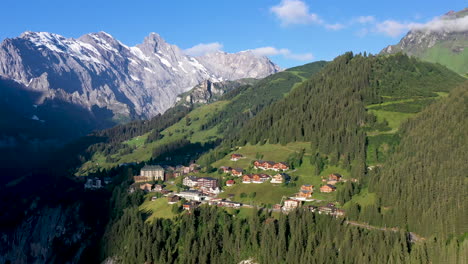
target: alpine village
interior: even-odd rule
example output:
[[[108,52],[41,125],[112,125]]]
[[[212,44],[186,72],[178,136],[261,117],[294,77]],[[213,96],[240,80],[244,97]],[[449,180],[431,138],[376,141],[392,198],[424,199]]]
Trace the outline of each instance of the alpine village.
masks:
[[[0,264],[47,263],[155,264],[160,263],[224,264],[355,263],[468,264],[468,8],[440,13],[449,3],[424,2],[423,18],[411,18],[407,9],[415,8],[413,3],[401,2],[407,7],[391,8],[388,3],[366,3],[385,7],[388,16],[401,13],[407,20],[384,20],[384,12],[374,16],[343,15],[344,9],[356,9],[350,1],[337,4],[300,0],[259,1],[194,2],[148,1],[145,5],[110,3],[106,6],[120,19],[100,19],[102,3],[81,0],[64,14],[52,12],[60,7],[45,2],[25,10],[23,15],[37,18],[32,9],[42,10],[44,21],[54,21],[55,15],[76,20],[83,14],[90,23],[77,23],[84,31],[97,25],[115,30],[115,36],[102,31],[83,35],[71,29],[68,38],[55,33],[22,30],[21,36],[9,35],[23,28],[19,22],[5,23],[5,35],[0,45],[0,167]],[[152,33],[141,39],[132,39],[151,27],[158,21],[160,33],[183,49]],[[20,16],[13,3],[5,3],[4,17]],[[288,44],[262,44],[273,31],[285,37],[274,37]],[[213,39],[195,27],[196,22],[211,27]],[[82,12],[86,6],[97,6],[90,17]],[[183,26],[167,22],[168,18],[184,21]],[[331,16],[315,15],[326,7]],[[313,56],[307,52],[309,45],[318,51]],[[325,38],[311,40],[309,34]],[[232,29],[242,26],[243,34]],[[265,29],[264,20],[272,25]]]

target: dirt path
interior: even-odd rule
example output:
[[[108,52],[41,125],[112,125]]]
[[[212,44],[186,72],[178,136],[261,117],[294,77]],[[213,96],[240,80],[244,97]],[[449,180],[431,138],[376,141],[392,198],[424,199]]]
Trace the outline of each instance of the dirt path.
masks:
[[[389,231],[395,232],[400,231],[400,228],[394,227],[393,228],[379,227],[373,226],[366,223],[362,223],[354,221],[348,221],[348,220],[344,223],[351,225],[356,226],[370,230],[374,230]],[[425,240],[425,238],[413,232],[408,232],[409,236],[410,242],[413,243],[419,242]]]

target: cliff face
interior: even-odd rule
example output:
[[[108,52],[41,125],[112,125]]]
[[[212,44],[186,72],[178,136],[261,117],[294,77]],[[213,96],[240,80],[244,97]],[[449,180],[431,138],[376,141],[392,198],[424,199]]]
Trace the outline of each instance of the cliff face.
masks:
[[[205,104],[213,102],[219,99],[224,94],[241,86],[251,85],[257,82],[259,80],[249,78],[251,79],[240,79],[235,81],[231,81],[213,82],[209,80],[204,81],[187,92],[182,94],[177,97],[177,103],[186,106],[191,106],[199,104]]]
[[[65,208],[61,206],[53,208],[43,208],[27,218],[11,232],[3,234],[0,238],[2,246],[0,249],[0,263],[7,263],[10,261],[13,263],[63,263],[68,260],[73,260],[77,261],[80,257],[83,251],[89,244],[89,239],[93,236],[90,228],[79,218],[80,206],[76,204]]]

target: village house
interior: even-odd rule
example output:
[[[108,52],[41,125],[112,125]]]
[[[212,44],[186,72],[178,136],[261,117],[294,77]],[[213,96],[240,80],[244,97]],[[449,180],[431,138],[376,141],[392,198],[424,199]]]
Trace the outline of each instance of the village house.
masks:
[[[174,204],[179,202],[180,201],[180,197],[176,195],[171,195],[167,197],[168,201],[168,204]]]
[[[218,187],[218,180],[214,178],[210,177],[201,177],[197,179],[197,183],[199,187],[204,188],[214,188]]]
[[[196,208],[200,205],[200,203],[195,201],[189,201],[191,202],[184,203],[183,206],[183,210],[191,211]]]
[[[159,184],[156,184],[153,189],[153,191],[157,192],[161,192],[163,189],[163,185]]]
[[[253,179],[253,176],[250,174],[246,174],[242,176],[242,183],[251,183]]]
[[[296,200],[288,199],[289,200],[285,200],[284,203],[283,210],[285,211],[289,211],[299,207],[301,203],[301,202]]]
[[[276,204],[274,205],[273,206],[273,210],[278,211],[280,211],[282,208],[281,204]]]
[[[144,176],[146,177],[150,180],[156,181],[159,180],[165,180],[164,177],[164,170],[161,166],[157,165],[146,165],[141,169],[140,174],[140,176]]]
[[[142,184],[138,187],[142,190],[146,192],[148,192],[152,191],[152,184],[146,183],[144,184]]]
[[[273,169],[273,167],[275,164],[275,162],[271,161],[267,161],[257,160],[259,161],[254,161],[254,168],[257,169],[268,170]]]
[[[158,199],[157,196],[153,196],[151,199],[151,201],[156,201]]]
[[[278,173],[272,177],[271,183],[275,183],[280,184],[288,182],[290,180],[290,176],[288,174],[282,173]]]
[[[336,190],[336,187],[332,185],[328,184],[325,185],[324,184],[321,188],[320,186],[320,192],[327,193],[328,193],[332,192]]]
[[[284,171],[289,170],[289,165],[287,163],[283,162],[278,162],[273,165],[272,169],[276,171]]]
[[[240,177],[240,175],[241,177],[243,173],[243,169],[241,168],[233,168],[231,171],[231,175]]]
[[[266,174],[254,174],[252,177],[252,183],[263,183],[269,180],[270,178],[270,176]]]
[[[235,183],[235,181],[233,180],[229,180],[227,181],[226,182],[226,186],[228,186],[229,187],[234,185]]]
[[[214,188],[218,187],[218,183],[217,179],[210,177],[200,177],[188,176],[183,179],[183,185],[190,187],[197,187],[197,186],[201,188]]]
[[[242,158],[243,158],[243,155],[239,154],[232,154],[231,157],[231,159],[229,160],[233,161],[237,161]]]
[[[331,181],[337,181],[337,182],[341,180],[342,179],[342,175],[341,175],[337,173],[332,173],[334,174],[330,174],[328,177],[328,180]]]
[[[198,178],[194,176],[188,176],[183,179],[183,185],[190,187],[194,187],[198,185]]]
[[[223,173],[230,173],[232,169],[231,167],[223,166],[221,166],[220,169]]]
[[[296,196],[296,198],[303,200],[310,198],[313,192],[313,185],[305,184],[307,185],[302,185],[299,192]]]

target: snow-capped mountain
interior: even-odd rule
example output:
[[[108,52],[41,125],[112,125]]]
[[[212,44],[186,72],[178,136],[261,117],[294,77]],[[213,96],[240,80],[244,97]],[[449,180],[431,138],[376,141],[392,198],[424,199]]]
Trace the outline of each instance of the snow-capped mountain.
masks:
[[[219,81],[246,78],[261,78],[281,70],[266,57],[259,57],[250,52],[241,52],[234,54],[219,52],[196,58],[187,55],[177,46],[169,44],[156,33],[152,33],[140,44],[133,47],[128,47],[105,32],[87,34],[77,39],[67,38],[57,34],[42,32],[25,32],[20,37],[4,40],[0,45],[0,76],[14,80],[41,94],[38,105],[50,99],[60,100],[90,109],[94,107],[106,108],[112,111],[115,118],[149,118],[168,109],[175,103],[177,95],[187,91],[205,80]]]

